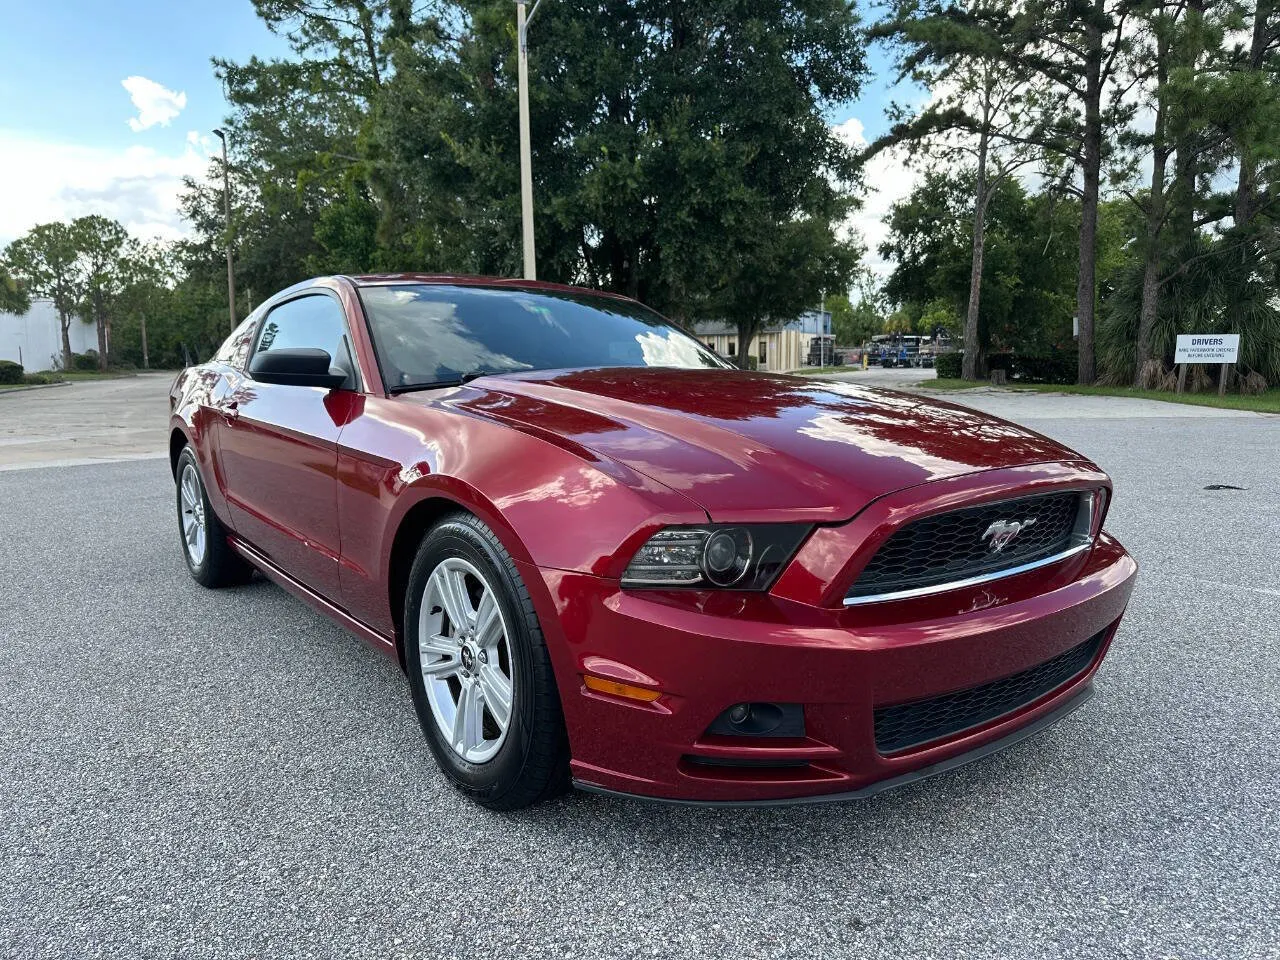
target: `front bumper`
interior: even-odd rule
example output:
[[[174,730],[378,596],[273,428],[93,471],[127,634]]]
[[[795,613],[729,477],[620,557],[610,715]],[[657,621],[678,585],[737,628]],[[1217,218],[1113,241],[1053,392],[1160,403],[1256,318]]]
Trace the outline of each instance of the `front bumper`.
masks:
[[[859,800],[955,769],[1011,747],[1045,730],[1078,709],[1093,696],[1093,686],[1087,682],[1051,711],[999,738],[969,751],[895,777],[878,781],[860,789],[845,792],[763,800],[724,801],[650,797],[625,793],[582,781],[575,781],[575,786],[586,791],[626,798],[681,805],[700,806],[781,806]]]
[[[905,601],[868,608],[824,608],[768,594],[634,593],[621,590],[615,580],[521,564],[526,579],[540,579],[547,589],[532,591],[556,669],[571,746],[573,777],[580,787],[657,799],[735,804],[862,796],[984,756],[1042,728],[1080,703],[1118,625],[1136,577],[1136,566],[1118,542],[1102,533],[1091,551],[1056,567],[933,598],[927,603]],[[877,750],[874,717],[877,708],[968,690],[1036,668],[1096,635],[1101,640],[1088,664],[1057,687],[992,719],[924,744],[886,755]],[[760,701],[804,705],[805,736],[784,739],[709,735],[706,730],[727,706]],[[588,690],[582,680],[587,673],[662,691],[658,700],[646,704]]]

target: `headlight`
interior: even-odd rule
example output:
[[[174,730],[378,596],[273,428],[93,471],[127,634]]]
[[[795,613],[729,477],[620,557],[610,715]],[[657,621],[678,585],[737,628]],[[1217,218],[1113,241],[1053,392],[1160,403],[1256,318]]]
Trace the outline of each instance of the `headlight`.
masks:
[[[622,585],[629,587],[703,587],[760,590],[767,589],[793,555],[811,528],[802,524],[759,524],[755,525],[710,525],[666,528],[653,535],[635,554],[622,577]]]

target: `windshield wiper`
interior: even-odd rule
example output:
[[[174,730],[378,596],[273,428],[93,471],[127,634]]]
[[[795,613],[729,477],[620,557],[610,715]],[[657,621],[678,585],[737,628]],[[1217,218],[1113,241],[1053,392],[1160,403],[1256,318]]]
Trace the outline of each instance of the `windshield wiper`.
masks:
[[[393,395],[409,392],[432,389],[439,389],[459,386],[483,376],[494,375],[496,371],[474,370],[446,380],[433,381],[396,386],[389,389],[389,393]]]

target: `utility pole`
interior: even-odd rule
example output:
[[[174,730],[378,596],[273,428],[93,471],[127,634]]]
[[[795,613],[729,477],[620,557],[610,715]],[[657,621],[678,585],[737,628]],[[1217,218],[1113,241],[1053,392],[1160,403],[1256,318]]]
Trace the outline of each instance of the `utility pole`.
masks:
[[[528,28],[542,1],[536,0],[531,10],[526,13],[527,0],[516,0],[517,10],[519,124],[524,279],[536,280],[531,159],[531,142],[528,91]]]
[[[212,132],[220,139],[222,148],[222,164],[224,184],[225,250],[226,255],[230,329],[234,331],[237,325],[236,312],[236,301],[232,251],[230,190],[229,183],[229,169],[227,156],[227,139],[223,130],[216,129]]]

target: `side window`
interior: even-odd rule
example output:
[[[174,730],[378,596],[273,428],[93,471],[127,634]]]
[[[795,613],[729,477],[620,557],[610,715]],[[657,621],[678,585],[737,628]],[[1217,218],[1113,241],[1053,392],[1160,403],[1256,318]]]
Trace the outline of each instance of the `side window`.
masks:
[[[349,378],[344,388],[358,390],[359,384],[346,323],[341,307],[330,297],[320,294],[305,296],[291,300],[271,310],[261,328],[254,351],[254,359],[268,351],[293,348],[321,348],[330,355],[331,365],[346,372]]]
[[[225,363],[238,368],[243,368],[251,344],[258,320],[257,315],[252,315],[242,322],[221,346],[213,358],[214,361]]]

